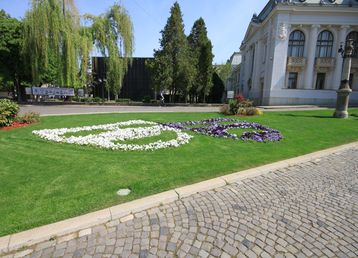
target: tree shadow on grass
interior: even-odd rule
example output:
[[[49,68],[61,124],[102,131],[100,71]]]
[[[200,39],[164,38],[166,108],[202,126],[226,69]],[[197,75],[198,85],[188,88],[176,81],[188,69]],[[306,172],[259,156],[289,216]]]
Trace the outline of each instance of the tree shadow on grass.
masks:
[[[280,116],[298,117],[315,118],[333,119],[337,119],[333,117],[333,113],[332,115],[317,115],[301,114],[280,114]],[[358,114],[354,114],[356,113],[352,114],[349,114],[349,117],[352,119],[358,120]]]
[[[298,117],[316,118],[333,118],[333,116],[325,115],[314,115],[304,114],[306,115],[300,114],[280,114],[280,116]]]

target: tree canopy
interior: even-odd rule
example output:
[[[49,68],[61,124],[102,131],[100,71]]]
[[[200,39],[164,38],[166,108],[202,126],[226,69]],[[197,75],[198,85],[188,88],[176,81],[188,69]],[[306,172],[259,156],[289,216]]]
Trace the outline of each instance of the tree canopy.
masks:
[[[170,11],[170,15],[164,28],[161,32],[162,37],[160,41],[160,48],[154,51],[154,61],[151,63],[153,80],[157,89],[161,90],[165,89],[169,91],[171,101],[174,101],[174,97],[177,95],[181,95],[185,98],[192,83],[194,75],[193,72],[193,65],[191,61],[189,47],[187,38],[184,32],[184,27],[181,10],[179,4],[175,2]]]
[[[108,70],[107,71],[107,88],[116,95],[119,93],[124,75],[130,61],[133,51],[133,27],[130,17],[124,8],[118,4],[114,4],[106,13],[98,16],[90,15],[86,15],[82,18],[79,14],[73,0],[32,0],[31,7],[26,14],[24,21],[24,37],[23,52],[26,58],[27,64],[31,68],[32,82],[36,84],[43,82],[72,87],[83,87],[88,79],[88,71],[90,60],[90,53],[95,45],[106,58]],[[90,21],[87,27],[83,21]]]
[[[191,88],[190,94],[193,99],[197,102],[206,102],[206,97],[209,93],[212,86],[212,79],[213,69],[212,64],[214,55],[212,53],[212,44],[207,35],[207,29],[203,18],[199,18],[199,19],[195,21],[188,39],[195,67],[195,79]]]
[[[185,102],[189,99],[191,102],[206,101],[206,97],[209,93],[212,85],[212,77],[213,71],[212,64],[213,58],[211,41],[207,38],[207,29],[204,21],[201,17],[195,22],[189,36],[187,38],[184,32],[184,25],[181,10],[178,2],[175,2],[170,11],[170,15],[164,28],[161,32],[162,36],[160,40],[160,48],[154,51],[154,59],[150,64],[152,72],[152,78],[157,90],[168,90],[172,102],[176,96],[180,96]]]
[[[27,78],[27,70],[23,63],[23,59],[21,54],[22,42],[22,37],[23,27],[21,21],[11,17],[4,10],[0,10],[0,80],[1,84],[7,86],[13,84],[16,88],[19,93],[20,91],[19,85],[21,78]],[[8,91],[11,87],[8,87]]]
[[[79,52],[82,47],[82,41],[80,33],[80,17],[73,0],[64,0],[60,1],[56,0],[32,0],[30,9],[26,13],[24,21],[24,41],[23,48],[27,63],[31,69],[32,79],[33,83],[38,84],[43,80],[42,76],[46,74],[50,68],[54,68],[52,82],[59,85],[79,87],[80,85],[78,78],[79,68],[78,64]]]
[[[124,8],[117,4],[115,4],[104,14],[99,16],[87,15],[86,18],[92,21],[92,25],[93,39],[97,47],[101,52],[103,56],[107,57],[107,81],[106,85],[109,90],[117,96],[119,94],[124,76],[132,57],[134,47],[133,26],[130,17]]]

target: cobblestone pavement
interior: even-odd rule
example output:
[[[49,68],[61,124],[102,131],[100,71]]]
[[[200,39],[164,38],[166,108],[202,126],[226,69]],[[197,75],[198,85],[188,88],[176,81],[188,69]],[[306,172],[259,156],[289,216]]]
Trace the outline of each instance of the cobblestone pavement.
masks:
[[[210,191],[199,193],[172,203],[138,213],[123,219],[110,222],[79,233],[80,237],[69,240],[70,236],[36,245],[27,257],[358,257],[358,149],[352,149],[327,156],[318,160],[293,166]]]

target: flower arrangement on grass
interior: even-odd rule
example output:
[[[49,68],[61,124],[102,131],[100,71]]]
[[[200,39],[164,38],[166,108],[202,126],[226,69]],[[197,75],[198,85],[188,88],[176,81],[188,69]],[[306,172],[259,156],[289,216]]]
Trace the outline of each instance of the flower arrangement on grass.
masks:
[[[172,147],[178,147],[189,142],[192,136],[182,130],[186,130],[210,136],[228,138],[236,140],[250,140],[259,142],[278,141],[283,138],[280,132],[276,130],[257,123],[249,122],[226,118],[215,118],[205,120],[168,123],[158,123],[140,120],[131,120],[117,123],[69,128],[35,130],[32,133],[46,140],[55,142],[82,145],[90,145],[113,150],[122,150],[126,151],[135,150],[154,150]],[[125,143],[125,141],[155,136],[159,136],[164,131],[171,131],[177,134],[177,138],[167,141],[160,140],[147,144],[131,144]],[[68,134],[82,132],[90,132],[94,130],[102,130],[105,132],[89,134],[82,136],[65,136]],[[231,129],[254,129],[254,131],[249,131],[245,132],[239,136],[228,131]],[[139,126],[143,127],[136,127],[122,128],[130,126]]]
[[[237,95],[232,99],[230,99],[228,104],[224,104],[221,108],[221,113],[225,114],[226,115],[249,116],[256,115],[261,115],[264,113],[259,109],[255,107],[254,108],[253,102],[252,100],[246,99],[241,95]]]
[[[222,118],[215,118],[213,119],[202,120],[196,121],[178,122],[170,123],[162,123],[162,125],[171,127],[177,129],[184,130],[188,130],[206,135],[217,137],[230,138],[236,140],[245,140],[243,141],[251,140],[259,142],[275,141],[279,141],[283,138],[282,134],[277,130],[267,127],[257,123],[242,121],[236,119]],[[227,132],[231,129],[254,129],[254,131],[245,132],[240,136]],[[191,127],[199,125],[203,125],[199,127]]]
[[[69,128],[50,129],[38,130],[33,131],[32,133],[42,138],[50,141],[82,145],[90,145],[102,148],[116,150],[122,150],[126,151],[133,150],[154,150],[172,147],[178,147],[181,145],[188,143],[192,136],[178,129],[148,121],[138,120],[129,120],[131,121],[120,122],[111,124],[107,124]],[[177,138],[167,141],[160,140],[147,144],[129,144],[123,143],[127,140],[139,139],[147,137],[156,136],[160,135],[164,131],[171,131],[177,133]],[[65,134],[71,133],[75,133],[83,131],[92,131],[95,130],[107,130],[101,133],[82,136],[72,136],[66,137]],[[120,127],[131,126],[133,125],[153,125],[149,127],[125,128]]]

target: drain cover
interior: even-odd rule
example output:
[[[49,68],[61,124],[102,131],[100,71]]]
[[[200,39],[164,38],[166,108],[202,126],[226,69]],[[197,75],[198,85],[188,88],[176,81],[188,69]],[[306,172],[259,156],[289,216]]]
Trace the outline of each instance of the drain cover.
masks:
[[[117,191],[117,195],[122,196],[126,196],[132,191],[129,189],[120,189]]]

